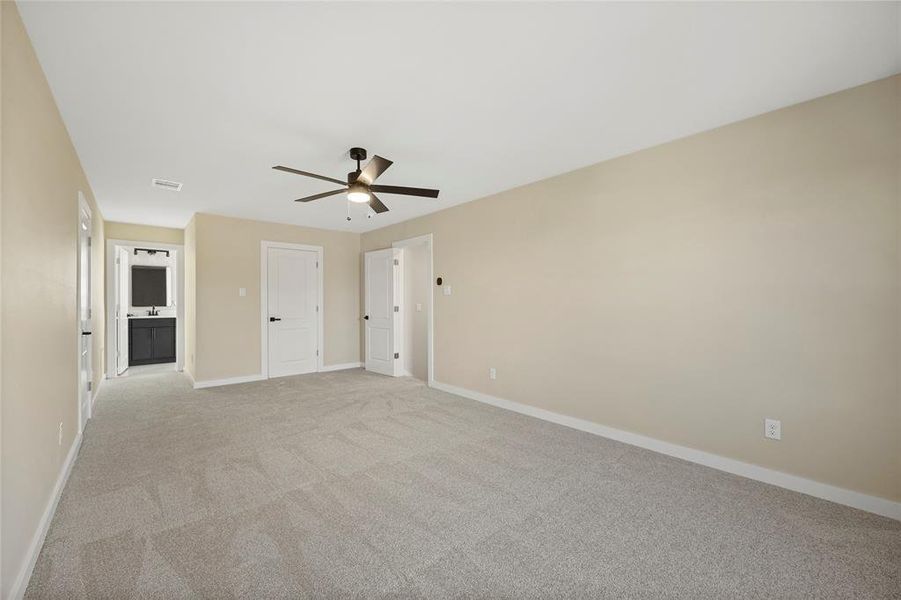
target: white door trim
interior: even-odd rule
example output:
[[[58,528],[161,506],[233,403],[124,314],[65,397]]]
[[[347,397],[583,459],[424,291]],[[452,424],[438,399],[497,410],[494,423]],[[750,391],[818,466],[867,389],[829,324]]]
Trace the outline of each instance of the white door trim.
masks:
[[[317,359],[317,372],[323,370],[325,352],[324,343],[324,252],[322,246],[307,245],[294,243],[269,241],[263,240],[260,247],[260,312],[261,348],[260,374],[263,379],[269,379],[268,348],[268,249],[273,248],[280,248],[316,252],[318,264],[317,272],[318,278],[318,302],[319,310],[317,314],[318,323],[317,328],[317,345],[319,352]]]
[[[429,386],[433,387],[435,382],[434,363],[434,294],[435,290],[434,281],[434,265],[433,242],[433,234],[429,233],[420,236],[392,242],[392,248],[403,248],[422,244],[426,244],[428,255],[428,276],[430,292],[428,296],[427,309],[428,309],[427,322],[427,363],[428,373],[427,377]]]
[[[78,368],[77,385],[78,420],[77,431],[80,435],[91,416],[93,389],[93,369],[92,360],[95,340],[91,340],[90,349],[86,360],[91,369],[88,374],[90,387],[89,391],[82,390],[81,373],[83,367],[82,362],[82,349],[83,327],[81,306],[82,290],[81,250],[82,236],[82,213],[86,214],[91,225],[90,229],[85,233],[88,245],[87,253],[88,273],[91,274],[93,222],[93,212],[83,193],[78,190],[77,217],[77,234],[76,238],[78,258],[76,272],[77,279],[76,296],[77,317],[76,324],[77,368]],[[99,317],[94,315],[92,309],[93,301],[92,286],[94,281],[88,281],[88,312],[92,331],[94,319]],[[83,393],[88,393],[88,398],[86,411],[87,415],[83,414],[83,406],[82,397]]]
[[[105,257],[106,305],[105,309],[106,337],[105,359],[106,369],[105,378],[110,379],[116,377],[115,354],[110,350],[116,347],[115,309],[115,282],[114,278],[115,260],[115,246],[133,246],[154,248],[164,250],[175,251],[176,255],[176,353],[176,370],[182,372],[184,367],[185,339],[185,276],[184,245],[163,243],[151,241],[115,239],[107,239]]]

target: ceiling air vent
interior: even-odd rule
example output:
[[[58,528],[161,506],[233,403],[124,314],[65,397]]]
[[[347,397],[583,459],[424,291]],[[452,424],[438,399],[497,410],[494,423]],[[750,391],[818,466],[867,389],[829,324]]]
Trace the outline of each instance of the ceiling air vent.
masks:
[[[152,181],[152,186],[155,187],[172,191],[181,191],[183,184],[178,182],[162,179],[158,179],[154,178]]]

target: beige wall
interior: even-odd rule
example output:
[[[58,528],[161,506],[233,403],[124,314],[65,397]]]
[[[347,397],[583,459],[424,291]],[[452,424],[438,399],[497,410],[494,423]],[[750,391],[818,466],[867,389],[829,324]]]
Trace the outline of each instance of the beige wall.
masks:
[[[180,229],[142,225],[107,221],[105,225],[105,233],[107,239],[114,239],[134,241],[144,241],[180,245],[184,243],[184,230]]]
[[[193,221],[193,232],[186,232],[186,239],[193,239],[195,258],[195,307],[194,328],[193,349],[195,356],[192,372],[197,382],[260,374],[260,244],[262,240],[324,246],[324,365],[359,361],[359,268],[360,238],[359,234],[331,231],[197,213]],[[240,286],[248,289],[245,297],[238,296]]]
[[[103,315],[103,220],[23,26],[14,2],[2,2],[2,85],[2,205],[0,209],[0,277],[2,281],[0,359],[3,366],[2,393],[2,515],[2,558],[0,562],[0,596],[6,597],[26,563],[28,549],[77,432],[77,317],[76,313],[78,194],[81,190],[93,208],[93,315]],[[100,317],[94,319],[94,380],[97,385],[102,377],[103,323]],[[63,422],[63,444],[57,444],[57,423]]]
[[[435,293],[436,379],[440,381],[889,499],[901,500],[901,423],[899,419],[898,81],[898,77],[856,88],[603,163],[363,235],[363,250],[387,247],[393,241],[433,232],[436,274],[453,287],[453,296]],[[783,441],[763,438],[764,417],[782,419]],[[488,368],[497,367],[497,381],[488,381]]]

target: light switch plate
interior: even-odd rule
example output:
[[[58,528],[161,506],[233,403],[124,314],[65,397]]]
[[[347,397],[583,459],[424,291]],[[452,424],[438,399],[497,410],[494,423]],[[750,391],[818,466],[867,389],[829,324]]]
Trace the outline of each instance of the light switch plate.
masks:
[[[421,312],[422,310],[422,306],[424,306],[420,303],[416,303],[416,310],[417,312]]]
[[[245,297],[247,292],[246,289],[247,288],[242,287],[240,288],[239,289],[239,296],[244,297]]]
[[[445,296],[449,296],[452,295],[452,290],[451,286],[448,285],[443,288],[444,290],[444,294]]]

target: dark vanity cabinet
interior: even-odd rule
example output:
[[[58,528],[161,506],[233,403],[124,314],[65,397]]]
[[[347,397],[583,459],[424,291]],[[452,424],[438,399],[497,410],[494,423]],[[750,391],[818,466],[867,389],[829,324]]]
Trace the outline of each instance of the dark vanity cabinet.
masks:
[[[176,318],[131,318],[129,322],[129,365],[136,365],[175,362],[176,358]]]

